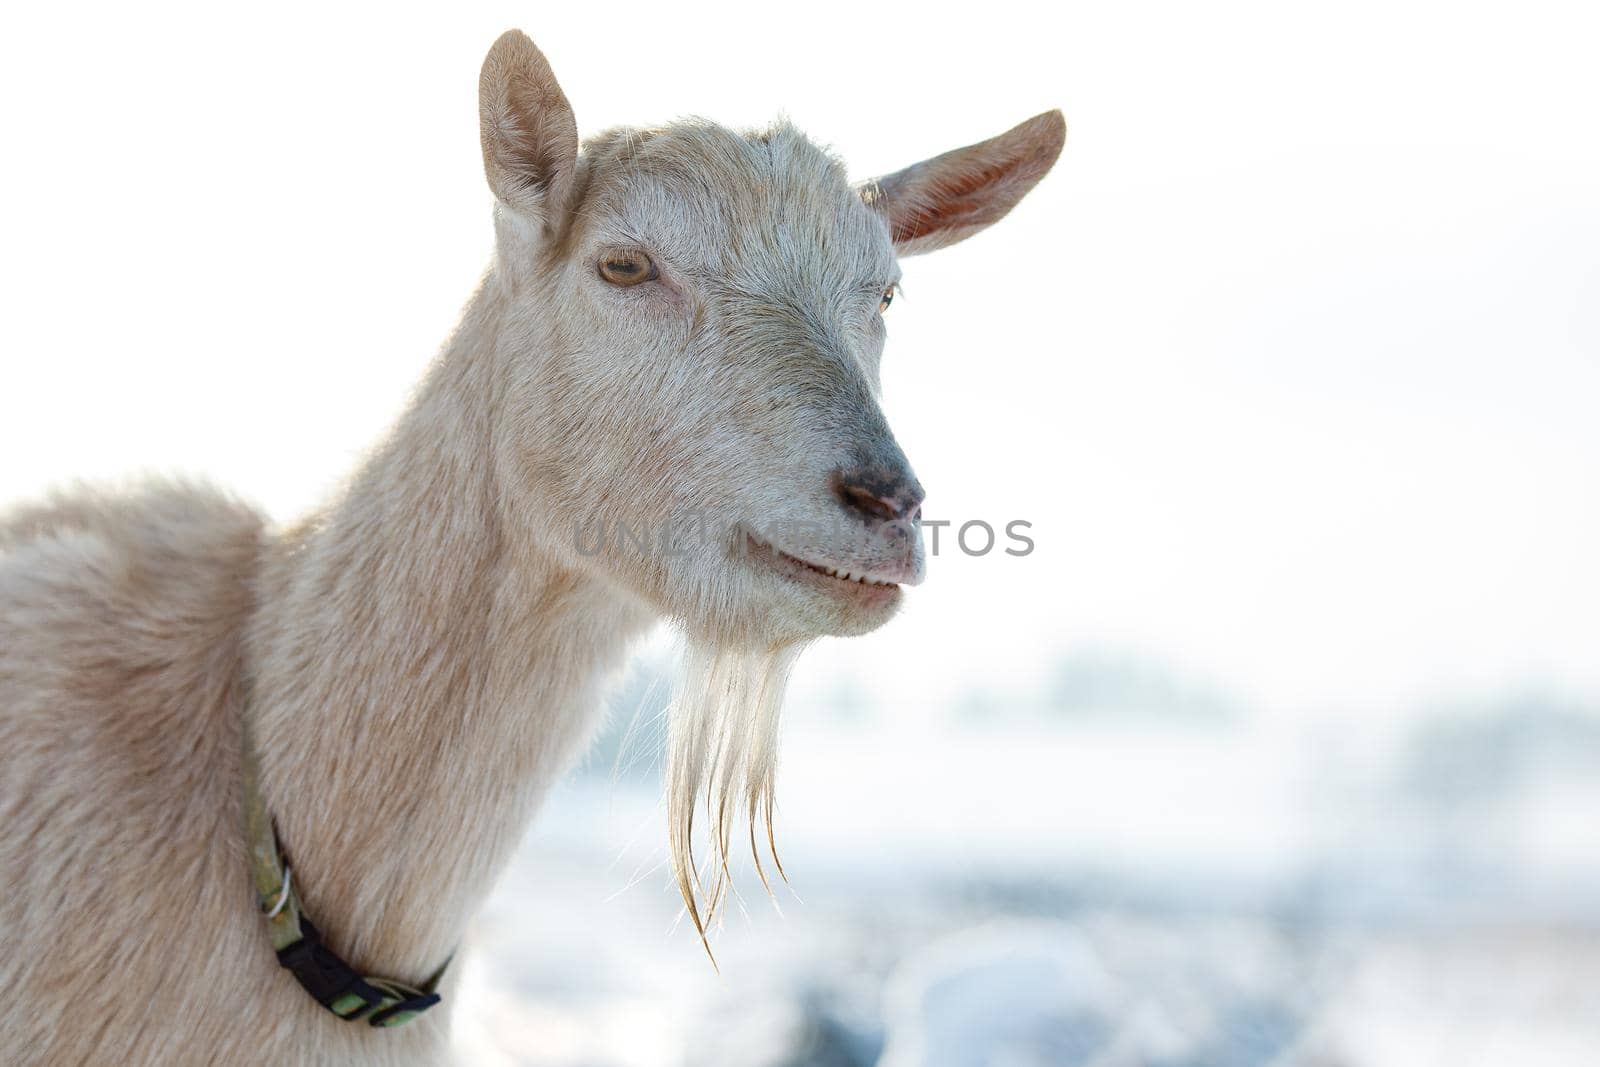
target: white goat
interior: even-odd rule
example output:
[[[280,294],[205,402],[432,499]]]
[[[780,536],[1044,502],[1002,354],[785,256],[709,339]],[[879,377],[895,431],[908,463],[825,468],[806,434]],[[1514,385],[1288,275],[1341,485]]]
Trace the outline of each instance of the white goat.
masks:
[[[572,112],[544,57],[522,33],[497,40],[480,75],[482,150],[496,204],[497,257],[457,330],[399,422],[326,509],[281,530],[235,499],[201,486],[168,482],[117,494],[72,493],[0,518],[0,1050],[9,1064],[420,1064],[446,1059],[445,1007],[398,1029],[365,1025],[385,1010],[392,1023],[419,1009],[547,789],[591,736],[604,682],[635,637],[665,616],[682,628],[691,654],[672,722],[669,813],[676,877],[698,927],[722,896],[732,822],[769,814],[776,716],[787,666],[808,638],[865,632],[885,622],[924,566],[915,526],[922,494],[876,403],[882,320],[899,276],[896,257],[954,243],[1001,218],[1051,167],[1064,141],[1059,112],[864,185],[849,185],[840,164],[786,124],[747,134],[700,122],[606,132],[580,146]],[[349,978],[332,954],[410,983],[321,990],[328,1011],[300,986]],[[713,879],[701,886],[690,853],[692,813],[705,800]],[[315,960],[280,968],[273,951],[311,946],[309,916],[323,932]],[[593,552],[595,531],[655,531]]]

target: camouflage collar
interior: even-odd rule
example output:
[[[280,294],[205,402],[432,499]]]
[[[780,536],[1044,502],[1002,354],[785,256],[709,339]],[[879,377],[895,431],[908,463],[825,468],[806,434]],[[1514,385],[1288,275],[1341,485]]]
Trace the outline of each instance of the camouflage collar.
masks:
[[[442,1000],[436,989],[450,960],[418,987],[382,977],[363,976],[327,947],[303,910],[292,884],[292,869],[283,856],[271,814],[260,791],[258,757],[246,723],[242,740],[243,809],[253,891],[266,923],[280,965],[291,971],[304,989],[322,1006],[343,1020],[364,1020],[373,1027],[393,1027],[405,1024]]]

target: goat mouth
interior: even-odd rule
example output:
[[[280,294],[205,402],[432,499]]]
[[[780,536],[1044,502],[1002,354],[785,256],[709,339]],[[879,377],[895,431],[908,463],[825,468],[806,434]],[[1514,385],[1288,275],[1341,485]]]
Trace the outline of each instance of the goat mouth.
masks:
[[[764,561],[772,568],[790,578],[834,593],[860,597],[890,596],[900,590],[900,583],[870,577],[866,574],[812,562],[784,551],[746,532],[745,547],[747,557]]]

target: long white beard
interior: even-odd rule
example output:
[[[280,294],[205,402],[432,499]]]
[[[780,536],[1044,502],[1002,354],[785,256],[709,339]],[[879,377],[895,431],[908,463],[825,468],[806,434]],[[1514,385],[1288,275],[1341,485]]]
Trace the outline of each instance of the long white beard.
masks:
[[[703,941],[730,887],[730,847],[734,823],[745,820],[758,875],[770,891],[756,835],[757,818],[763,823],[767,849],[780,876],[783,872],[774,845],[772,817],[780,712],[789,673],[803,646],[797,643],[761,650],[731,648],[686,636],[681,677],[670,714],[667,779],[668,819],[672,869],[690,917]],[[710,844],[705,876],[694,860],[696,810],[703,795],[707,822],[702,837]]]

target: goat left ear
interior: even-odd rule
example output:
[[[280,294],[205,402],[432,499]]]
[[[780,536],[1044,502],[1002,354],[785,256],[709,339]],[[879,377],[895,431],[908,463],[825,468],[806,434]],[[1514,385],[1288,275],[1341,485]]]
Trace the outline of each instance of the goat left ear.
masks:
[[[1064,144],[1066,128],[1061,111],[1055,110],[1038,115],[992,139],[950,151],[862,185],[861,196],[885,217],[898,255],[905,256],[935,250],[955,243],[993,224],[1005,215],[1049,172]]]
[[[496,198],[521,215],[558,229],[567,209],[579,148],[575,119],[569,104],[544,55],[522,31],[510,30],[497,39],[486,56],[480,75],[480,132],[487,180]]]

